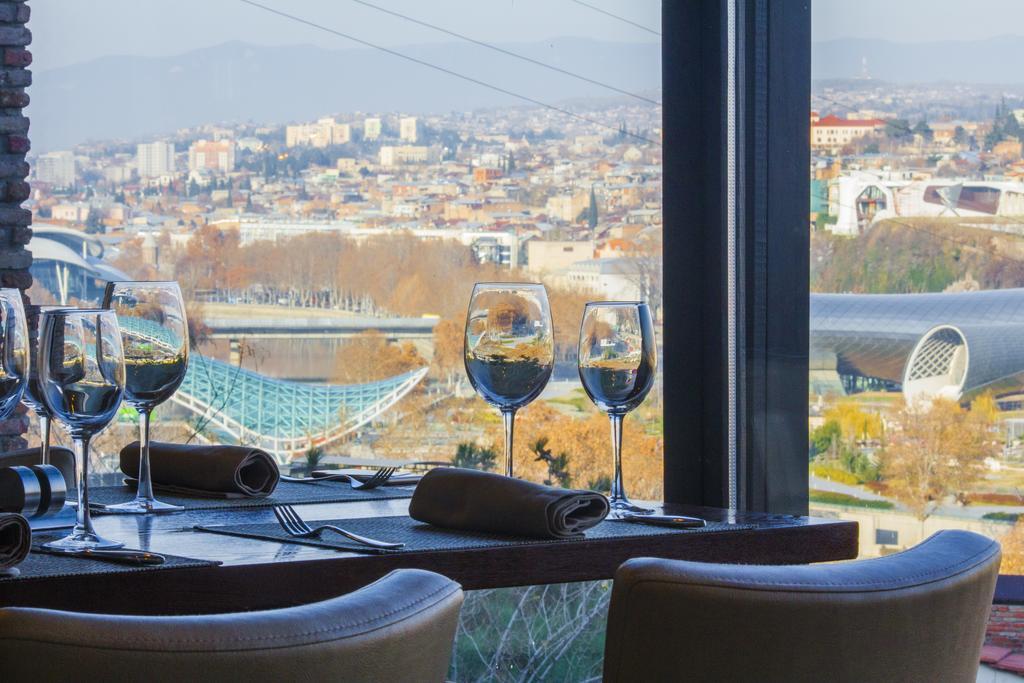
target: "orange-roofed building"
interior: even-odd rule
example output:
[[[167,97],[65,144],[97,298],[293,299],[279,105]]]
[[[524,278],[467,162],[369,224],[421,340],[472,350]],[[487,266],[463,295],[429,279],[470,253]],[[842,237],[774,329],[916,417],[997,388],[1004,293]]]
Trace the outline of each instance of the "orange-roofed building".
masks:
[[[882,130],[886,123],[879,119],[844,119],[832,114],[820,118],[816,112],[812,112],[811,121],[811,149],[838,149],[862,137]]]

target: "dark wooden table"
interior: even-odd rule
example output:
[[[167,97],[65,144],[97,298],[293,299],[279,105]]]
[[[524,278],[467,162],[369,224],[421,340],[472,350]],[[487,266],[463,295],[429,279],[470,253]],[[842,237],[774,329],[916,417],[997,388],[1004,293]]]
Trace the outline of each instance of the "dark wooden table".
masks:
[[[796,564],[851,559],[857,556],[858,531],[856,522],[754,513],[732,513],[720,509],[671,506],[666,512],[700,516],[706,519],[757,525],[752,529],[684,535],[665,535],[438,552],[368,555],[307,546],[225,536],[184,530],[195,524],[211,525],[274,522],[271,509],[198,511],[155,516],[101,516],[94,518],[98,532],[134,548],[222,562],[221,566],[129,573],[40,578],[0,582],[0,606],[25,605],[69,610],[145,614],[201,613],[274,608],[324,599],[356,589],[397,568],[410,567],[437,571],[461,583],[466,590],[609,579],[620,564],[633,557],[648,556],[715,562],[772,564]],[[305,505],[297,507],[307,520],[399,515],[407,513],[408,499],[366,502]]]

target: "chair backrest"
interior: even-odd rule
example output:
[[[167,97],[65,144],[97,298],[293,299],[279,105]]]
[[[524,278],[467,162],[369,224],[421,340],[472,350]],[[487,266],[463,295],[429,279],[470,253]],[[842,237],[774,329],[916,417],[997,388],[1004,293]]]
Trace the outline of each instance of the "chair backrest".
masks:
[[[876,559],[808,566],[761,566],[700,563],[643,558],[627,561],[616,573],[610,607],[604,665],[605,683],[623,681],[788,681],[974,682],[1000,560],[999,544],[972,532],[943,530],[907,551]]]
[[[0,678],[6,681],[118,680],[122,681],[357,681],[361,682],[443,681],[448,670],[462,597],[460,585],[432,572],[400,569],[353,593],[316,603],[268,611],[194,616],[131,616],[75,613],[31,608],[0,608]]]

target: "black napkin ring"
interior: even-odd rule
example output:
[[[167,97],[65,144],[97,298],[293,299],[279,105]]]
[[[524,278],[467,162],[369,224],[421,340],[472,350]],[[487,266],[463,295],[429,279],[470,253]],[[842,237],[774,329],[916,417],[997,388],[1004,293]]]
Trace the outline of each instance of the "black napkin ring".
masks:
[[[9,512],[18,513],[28,517],[38,517],[60,512],[64,508],[67,492],[65,478],[58,468],[52,465],[32,465],[0,468],[0,512]]]

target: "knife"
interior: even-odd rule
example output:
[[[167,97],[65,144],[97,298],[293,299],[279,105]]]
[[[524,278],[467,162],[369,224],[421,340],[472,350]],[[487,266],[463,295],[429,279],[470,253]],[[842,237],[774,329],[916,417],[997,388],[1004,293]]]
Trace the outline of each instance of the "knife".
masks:
[[[64,550],[37,546],[33,546],[32,551],[46,554],[88,558],[135,565],[162,565],[166,560],[165,556],[147,551],[115,549],[98,549]]]
[[[626,512],[615,518],[627,522],[679,528],[700,528],[706,526],[706,521],[700,518],[686,516],[649,514],[643,515]]]

